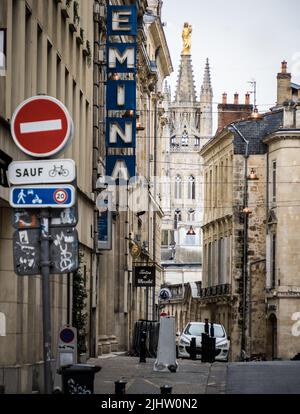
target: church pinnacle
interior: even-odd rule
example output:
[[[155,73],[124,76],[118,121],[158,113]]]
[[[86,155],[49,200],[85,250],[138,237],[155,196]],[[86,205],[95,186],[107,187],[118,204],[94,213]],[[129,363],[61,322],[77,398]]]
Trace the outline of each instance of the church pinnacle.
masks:
[[[205,67],[203,83],[201,89],[201,94],[202,94],[209,91],[210,92],[212,92],[211,78],[210,73],[209,59],[207,57]]]
[[[185,23],[182,35],[183,41],[183,48],[181,56],[181,60],[179,70],[175,98],[175,102],[188,103],[195,103],[197,99],[196,96],[196,91],[194,81],[193,70],[191,56],[191,39],[192,27],[187,23]]]

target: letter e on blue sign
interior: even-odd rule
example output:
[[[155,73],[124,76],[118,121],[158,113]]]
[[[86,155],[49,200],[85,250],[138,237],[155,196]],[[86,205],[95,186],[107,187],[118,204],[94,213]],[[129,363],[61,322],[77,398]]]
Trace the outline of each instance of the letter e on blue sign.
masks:
[[[107,32],[108,36],[122,35],[133,36],[137,36],[137,6],[108,6],[108,18],[107,27],[108,25]]]

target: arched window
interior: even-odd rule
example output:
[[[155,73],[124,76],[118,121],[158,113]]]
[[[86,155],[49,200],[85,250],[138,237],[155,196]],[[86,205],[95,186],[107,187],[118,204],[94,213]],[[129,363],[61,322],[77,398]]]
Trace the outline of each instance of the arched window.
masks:
[[[174,229],[177,230],[178,226],[178,222],[182,221],[182,217],[181,212],[178,208],[176,211],[175,209],[174,220]]]
[[[189,177],[188,188],[188,198],[190,199],[195,200],[195,178],[192,176]]]
[[[175,179],[175,199],[181,199],[182,197],[182,179],[180,175],[177,175]]]
[[[195,220],[195,210],[191,209],[188,211],[188,221],[190,222],[194,222]]]

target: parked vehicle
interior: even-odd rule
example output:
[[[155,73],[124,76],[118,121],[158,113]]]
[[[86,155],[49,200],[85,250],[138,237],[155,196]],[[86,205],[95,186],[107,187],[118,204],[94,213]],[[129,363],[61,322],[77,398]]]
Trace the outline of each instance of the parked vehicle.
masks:
[[[202,339],[201,335],[205,332],[205,322],[189,322],[186,326],[179,338],[178,345],[178,357],[185,358],[190,358],[190,342],[192,337],[196,337],[196,342],[197,358],[201,358],[201,352],[202,350],[201,345]],[[230,340],[227,335],[224,326],[220,324],[214,324],[214,336],[216,339],[216,354],[215,359],[218,361],[228,361],[229,352],[230,346]],[[211,328],[211,324],[209,324],[209,333]]]

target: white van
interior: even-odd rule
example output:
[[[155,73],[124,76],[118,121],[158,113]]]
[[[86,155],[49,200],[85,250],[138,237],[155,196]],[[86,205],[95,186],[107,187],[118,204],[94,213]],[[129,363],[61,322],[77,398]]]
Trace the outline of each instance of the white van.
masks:
[[[178,357],[186,358],[190,358],[190,342],[192,337],[196,337],[197,358],[201,358],[201,343],[202,339],[201,334],[205,332],[205,322],[189,322],[186,326],[179,338],[178,343]],[[226,333],[224,326],[220,324],[213,324],[214,330],[214,336],[216,339],[216,354],[215,359],[218,361],[228,361],[229,352],[230,346],[230,341]],[[211,324],[209,324],[209,333],[211,328]]]

